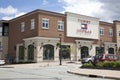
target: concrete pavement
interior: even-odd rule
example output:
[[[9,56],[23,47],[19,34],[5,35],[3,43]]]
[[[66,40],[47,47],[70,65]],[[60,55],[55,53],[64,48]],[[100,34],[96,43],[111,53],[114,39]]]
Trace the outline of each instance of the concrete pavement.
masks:
[[[109,79],[113,79],[120,80],[120,71],[114,70],[107,70],[93,69],[84,69],[78,68],[82,65],[81,64],[80,62],[69,63],[66,61],[62,61],[62,65],[61,66],[65,66],[69,66],[73,65],[76,66],[76,67],[67,71],[69,73],[80,75],[84,76],[93,77],[105,78]],[[34,63],[26,64],[16,64],[8,65],[0,66],[0,68],[6,68],[9,67],[7,68],[12,67],[14,68],[15,67],[19,68],[17,67],[25,67],[30,68],[41,67],[54,66],[60,66],[58,62],[49,62],[45,61],[47,62]]]
[[[66,72],[79,75],[83,76],[92,77],[96,78],[94,77],[98,78],[102,78],[111,79],[120,80],[120,71],[114,70],[106,70],[92,69],[79,69],[81,68],[74,70],[70,70]]]

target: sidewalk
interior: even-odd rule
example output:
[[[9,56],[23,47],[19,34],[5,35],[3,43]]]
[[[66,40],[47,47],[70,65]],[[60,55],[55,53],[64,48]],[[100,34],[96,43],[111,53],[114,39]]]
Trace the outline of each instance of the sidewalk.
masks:
[[[13,68],[18,67],[16,68],[21,67],[26,67],[30,68],[41,67],[54,66],[59,66],[61,65],[59,65],[59,61],[55,61],[51,62],[49,61],[45,61],[43,62],[36,63],[32,63],[18,64],[11,64],[1,65],[0,68],[8,68],[6,67],[11,68]],[[77,62],[73,63],[68,63],[68,61],[62,61],[62,65],[61,66],[69,66],[67,65],[71,64],[75,64]]]
[[[96,77],[100,78],[104,78],[111,79],[120,80],[120,71],[114,70],[108,70],[94,69],[85,69],[79,68],[81,63],[79,62],[77,62],[71,63],[67,61],[63,61],[61,66],[69,66],[74,65],[74,68],[67,71],[69,73],[80,75],[83,76],[92,77],[96,78],[94,77],[98,78]],[[0,66],[0,68],[16,68],[25,67],[30,68],[41,67],[56,66],[60,66],[58,61],[56,62],[50,62],[44,61],[46,62],[35,63],[21,64],[13,64]]]
[[[120,80],[120,71],[114,70],[106,70],[92,69],[83,69],[79,68],[75,70],[70,70],[66,72],[70,73],[75,74],[83,76],[91,77],[98,78],[102,78],[111,79]]]

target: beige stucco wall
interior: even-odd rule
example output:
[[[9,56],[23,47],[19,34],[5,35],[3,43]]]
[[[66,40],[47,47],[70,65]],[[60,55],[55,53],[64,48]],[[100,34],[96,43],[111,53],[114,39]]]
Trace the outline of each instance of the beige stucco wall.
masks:
[[[2,48],[0,51],[0,59],[6,59],[7,58],[8,50],[8,37],[4,37],[6,36],[2,37],[4,36],[0,37],[0,40]]]
[[[117,35],[116,39],[117,38],[116,40],[118,49],[120,48],[120,38],[119,34],[120,28],[120,22],[116,22],[115,26],[116,24],[115,28],[116,26],[116,37]]]

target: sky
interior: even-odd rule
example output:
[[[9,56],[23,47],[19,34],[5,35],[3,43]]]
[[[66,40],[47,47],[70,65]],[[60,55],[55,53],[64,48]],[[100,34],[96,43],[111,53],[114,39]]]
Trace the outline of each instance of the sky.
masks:
[[[60,13],[69,12],[75,13],[83,15],[95,17],[100,18],[101,21],[112,22],[114,20],[120,20],[120,0],[0,0],[0,20],[9,20],[13,18],[17,17],[32,11],[38,9],[46,10]]]

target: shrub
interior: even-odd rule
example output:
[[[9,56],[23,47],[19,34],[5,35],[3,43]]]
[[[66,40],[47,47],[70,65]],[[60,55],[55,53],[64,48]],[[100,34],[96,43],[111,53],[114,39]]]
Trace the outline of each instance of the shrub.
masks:
[[[89,63],[86,63],[81,66],[83,67],[93,67],[93,64]]]
[[[108,67],[112,68],[114,66],[115,62],[111,61],[104,61],[103,63],[103,67],[107,67],[110,68]]]
[[[120,68],[120,61],[115,61],[117,62],[113,61],[103,61],[105,62],[100,62],[96,64],[97,67],[101,67],[114,68]]]
[[[94,65],[91,63],[86,63],[82,65],[82,68],[102,68],[107,69],[105,68],[110,69],[120,69],[120,61],[106,61],[102,62],[98,62],[98,63]]]
[[[119,61],[115,62],[115,63],[113,67],[118,68],[120,68],[120,61]]]
[[[103,67],[103,62],[99,62],[95,65],[98,67]]]

